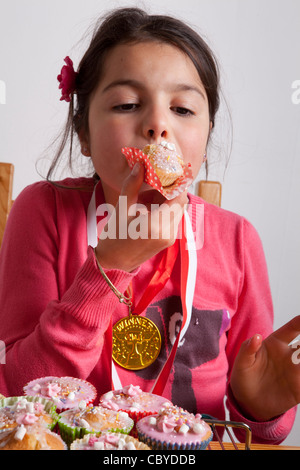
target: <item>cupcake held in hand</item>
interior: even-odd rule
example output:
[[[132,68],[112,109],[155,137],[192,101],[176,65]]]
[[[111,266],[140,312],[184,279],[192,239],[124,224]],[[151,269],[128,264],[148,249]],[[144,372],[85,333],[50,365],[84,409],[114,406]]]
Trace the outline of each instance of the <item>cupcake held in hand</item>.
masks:
[[[183,192],[186,191],[193,181],[192,167],[190,163],[184,163],[183,159],[176,151],[174,144],[164,141],[159,144],[150,144],[145,146],[142,150],[134,147],[126,147],[122,148],[122,152],[126,157],[128,165],[132,169],[137,162],[144,165],[144,183],[161,193],[167,200],[171,200]]]
[[[149,160],[163,187],[167,187],[173,184],[177,179],[183,175],[183,161],[179,154],[177,153],[173,144],[165,142],[160,143],[162,144],[157,145],[155,144],[151,144],[144,147],[143,152],[144,154],[148,155]]]

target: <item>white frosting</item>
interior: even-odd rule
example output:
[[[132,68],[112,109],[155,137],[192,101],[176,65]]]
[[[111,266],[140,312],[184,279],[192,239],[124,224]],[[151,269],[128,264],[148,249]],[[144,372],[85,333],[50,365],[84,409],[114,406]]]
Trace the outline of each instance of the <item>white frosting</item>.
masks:
[[[159,144],[162,146],[168,149],[169,150],[171,150],[176,151],[176,147],[175,144],[165,141],[163,141]]]
[[[178,429],[179,434],[186,434],[189,430],[190,429],[188,425],[184,424],[182,424],[179,429],[179,431]]]
[[[136,450],[140,445],[137,440],[119,433],[103,433],[102,435],[98,436],[91,434],[86,435],[81,439],[74,442],[71,447],[71,450],[117,450],[121,451],[132,450]]]
[[[127,446],[127,450],[136,450],[136,448],[133,442],[128,442],[126,448]]]
[[[22,423],[18,428],[16,432],[14,437],[15,437],[16,440],[21,441],[22,441],[26,433],[26,429],[24,425]]]
[[[26,407],[26,411],[29,413],[34,413],[34,403],[32,402],[28,402],[27,406]]]
[[[104,450],[104,442],[100,441],[98,441],[94,443],[93,448],[96,450]]]
[[[79,421],[79,425],[82,427],[87,428],[85,429],[89,430],[91,429],[90,425],[84,418],[80,418]]]
[[[87,407],[86,402],[83,400],[81,400],[78,405],[79,410],[85,410]]]
[[[150,416],[149,419],[149,421],[148,421],[150,425],[151,425],[155,426],[156,424],[156,418],[152,416]]]
[[[112,391],[110,391],[106,393],[102,396],[103,401],[104,400],[110,400],[114,397],[114,393]]]
[[[125,409],[131,412],[139,412],[143,411],[150,412],[155,412],[162,407],[164,408],[170,406],[171,403],[166,400],[165,398],[142,391],[139,386],[128,385],[119,390],[110,391],[102,395],[100,399],[100,405],[107,409],[116,410],[114,411]]]
[[[194,433],[199,434],[203,433],[205,430],[205,428],[202,423],[195,423],[192,428]]]

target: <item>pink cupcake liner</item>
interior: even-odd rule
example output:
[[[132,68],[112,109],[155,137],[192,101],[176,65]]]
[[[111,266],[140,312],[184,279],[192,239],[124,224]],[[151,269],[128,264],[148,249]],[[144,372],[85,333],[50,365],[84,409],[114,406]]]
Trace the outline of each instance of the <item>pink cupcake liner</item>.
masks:
[[[72,408],[77,408],[82,401],[87,406],[92,405],[97,395],[96,388],[91,384],[85,380],[66,376],[67,377],[61,377],[49,376],[32,380],[25,385],[23,389],[25,395],[38,396],[51,400],[55,404],[57,412],[62,412]],[[59,384],[63,387],[66,387],[70,386],[70,393],[74,392],[75,396],[72,400],[66,395],[67,391],[52,393],[47,394],[44,390],[38,389],[41,386],[46,386],[50,384],[51,385]]]

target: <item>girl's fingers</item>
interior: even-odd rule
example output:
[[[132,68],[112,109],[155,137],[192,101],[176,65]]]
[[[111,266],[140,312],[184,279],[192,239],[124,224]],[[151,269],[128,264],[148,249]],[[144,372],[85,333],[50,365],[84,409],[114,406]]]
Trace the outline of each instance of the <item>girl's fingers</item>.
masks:
[[[144,167],[141,163],[136,163],[128,177],[125,180],[122,188],[121,195],[127,197],[127,202],[129,208],[133,204],[137,203],[138,194],[144,180]]]
[[[261,335],[257,334],[248,340],[243,343],[237,356],[236,360],[237,365],[239,369],[246,369],[250,367],[255,363],[256,359],[256,355],[260,348],[262,343],[262,339]]]
[[[300,333],[300,315],[298,315],[290,320],[290,321],[278,329],[273,333],[273,336],[284,342],[288,344],[296,338]]]

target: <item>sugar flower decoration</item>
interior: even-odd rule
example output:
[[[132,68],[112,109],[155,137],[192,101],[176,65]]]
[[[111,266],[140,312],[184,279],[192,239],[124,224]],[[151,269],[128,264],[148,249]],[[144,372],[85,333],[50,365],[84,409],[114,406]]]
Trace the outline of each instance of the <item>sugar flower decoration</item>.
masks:
[[[19,424],[29,425],[35,423],[37,420],[38,422],[38,417],[34,414],[30,413],[26,413],[24,414],[23,414],[18,417],[17,416],[16,422]]]
[[[71,102],[71,97],[76,87],[76,73],[74,69],[72,60],[67,56],[63,61],[67,64],[62,67],[60,75],[59,74],[57,78],[59,82],[59,89],[61,89],[62,95],[60,101],[65,100],[67,102]]]
[[[42,394],[46,396],[51,398],[56,397],[61,390],[61,388],[58,384],[54,383],[49,383],[41,389],[42,393]]]

